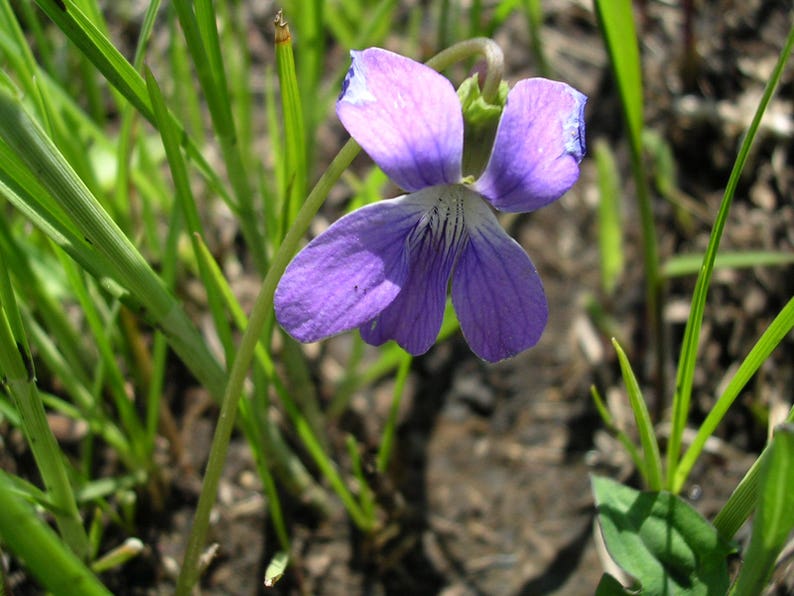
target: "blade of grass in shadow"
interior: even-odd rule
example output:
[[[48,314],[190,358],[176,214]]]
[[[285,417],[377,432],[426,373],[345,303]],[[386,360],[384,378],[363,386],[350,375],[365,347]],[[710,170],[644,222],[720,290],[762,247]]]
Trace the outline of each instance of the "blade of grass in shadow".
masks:
[[[541,0],[523,0],[524,10],[526,14],[532,52],[537,66],[537,71],[539,75],[547,78],[551,76],[551,72],[545,56],[541,34],[543,23],[543,12]]]
[[[640,388],[627,357],[618,342],[613,337],[612,342],[618,356],[622,374],[639,434],[643,452],[643,465],[641,470],[648,484],[648,488],[653,491],[660,491],[663,486],[663,474],[660,454],[651,419]]]
[[[593,0],[601,31],[605,41],[621,99],[630,148],[631,166],[640,217],[643,259],[645,270],[647,322],[650,327],[649,336],[655,358],[654,382],[656,403],[653,410],[660,411],[665,397],[664,365],[667,349],[662,327],[662,279],[659,273],[660,266],[653,212],[648,181],[643,163],[643,87],[640,58],[631,0]]]
[[[745,135],[729,178],[719,210],[715,220],[693,294],[690,313],[685,328],[678,365],[672,414],[672,425],[667,454],[667,484],[670,491],[675,487],[683,434],[688,416],[701,328],[711,278],[720,242],[737,186],[764,112],[779,82],[786,64],[794,47],[794,26],[791,26],[787,39],[749,127]]]
[[[64,541],[80,559],[86,559],[88,552],[88,543],[64,463],[63,455],[49,426],[44,407],[37,389],[32,357],[4,259],[0,253],[0,369],[3,373],[2,387],[11,397],[20,415],[22,429],[33,454],[36,466],[53,504],[57,508],[54,512],[55,520]]]
[[[376,464],[378,472],[385,473],[388,467],[391,457],[397,426],[399,410],[404,392],[405,385],[413,359],[410,354],[403,352],[401,360],[396,374],[392,400],[388,418],[383,431],[380,446],[378,451]]]
[[[55,533],[42,521],[36,515],[32,507],[15,494],[7,482],[5,476],[0,476],[0,533],[6,546],[25,563],[37,580],[48,590],[55,594],[79,594],[87,596],[111,596],[111,594],[76,556],[66,548]]]
[[[618,427],[596,387],[593,385],[590,389],[591,396],[598,412],[607,429],[610,433],[614,434],[631,458],[635,466],[642,476],[647,486],[648,480],[644,469],[645,465],[637,447],[631,440],[625,432]]]

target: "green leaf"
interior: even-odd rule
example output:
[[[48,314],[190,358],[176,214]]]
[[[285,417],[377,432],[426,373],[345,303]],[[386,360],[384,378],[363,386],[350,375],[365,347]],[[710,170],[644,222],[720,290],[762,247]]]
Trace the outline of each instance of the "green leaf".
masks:
[[[607,549],[616,563],[641,584],[643,594],[649,596],[677,594],[712,595],[725,594],[729,584],[726,556],[732,552],[732,548],[720,538],[715,528],[688,504],[676,496],[666,492],[640,492],[603,477],[592,476],[592,485],[597,507],[598,519]]]
[[[794,526],[794,425],[788,424],[777,428],[770,447],[764,454],[760,469],[760,496],[754,521],[751,540],[745,556],[743,565],[732,594],[750,596],[761,593],[772,572],[777,558]]]

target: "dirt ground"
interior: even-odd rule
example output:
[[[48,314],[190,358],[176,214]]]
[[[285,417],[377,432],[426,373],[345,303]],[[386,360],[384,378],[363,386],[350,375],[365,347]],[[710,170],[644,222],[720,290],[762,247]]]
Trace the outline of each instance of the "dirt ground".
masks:
[[[459,336],[438,345],[414,363],[405,400],[393,470],[380,481],[393,532],[369,541],[355,532],[339,506],[325,520],[288,501],[287,513],[298,556],[278,586],[265,592],[260,579],[277,543],[266,521],[267,508],[250,454],[241,437],[233,444],[220,494],[212,539],[219,543],[218,554],[205,575],[202,594],[316,594],[573,595],[593,593],[602,571],[593,540],[593,507],[588,475],[598,472],[638,486],[629,461],[617,442],[604,432],[588,392],[594,383],[620,416],[629,416],[610,336],[619,337],[646,386],[651,353],[646,331],[639,229],[619,108],[590,1],[550,0],[545,3],[544,46],[554,75],[587,93],[587,144],[603,139],[615,149],[625,183],[624,216],[626,268],[614,296],[600,291],[596,212],[598,197],[593,160],[585,159],[579,184],[556,204],[510,221],[509,228],[533,259],[543,279],[550,304],[550,322],[539,346],[509,361],[488,366],[473,356]],[[657,196],[654,204],[661,256],[703,250],[744,126],[749,122],[792,19],[789,0],[696,1],[693,26],[697,60],[684,70],[684,3],[647,0],[637,4],[641,31],[647,124],[671,145],[676,161],[680,208]],[[739,188],[723,242],[724,249],[793,251],[794,245],[794,169],[792,163],[794,69],[789,67]],[[710,297],[695,388],[693,420],[701,419],[720,386],[794,291],[792,267],[770,267],[718,272]],[[794,337],[786,339],[720,426],[718,447],[703,457],[684,493],[706,516],[713,516],[753,460],[766,437],[765,411],[776,412],[794,400]],[[198,483],[184,478],[174,482],[168,513],[140,521],[147,552],[108,580],[118,594],[169,594],[196,504]],[[355,397],[344,424],[329,430],[345,462],[343,434],[354,428],[363,444],[375,441],[387,409],[392,384],[388,379]],[[515,14],[497,33],[512,81],[535,75],[524,17]],[[670,382],[695,278],[683,276],[668,283],[665,314]],[[208,447],[215,411],[211,408],[178,421],[198,468]],[[314,360],[318,373],[345,343],[339,337]],[[389,48],[400,51],[402,41],[395,36]]]

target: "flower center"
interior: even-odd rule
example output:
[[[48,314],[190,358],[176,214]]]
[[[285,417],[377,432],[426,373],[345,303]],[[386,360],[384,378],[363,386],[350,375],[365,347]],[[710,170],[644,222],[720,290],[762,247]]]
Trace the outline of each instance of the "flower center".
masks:
[[[414,197],[426,205],[427,209],[407,238],[407,245],[411,253],[429,255],[451,266],[459,253],[469,239],[469,228],[476,216],[472,201],[481,200],[479,195],[462,184],[433,186],[414,193]]]

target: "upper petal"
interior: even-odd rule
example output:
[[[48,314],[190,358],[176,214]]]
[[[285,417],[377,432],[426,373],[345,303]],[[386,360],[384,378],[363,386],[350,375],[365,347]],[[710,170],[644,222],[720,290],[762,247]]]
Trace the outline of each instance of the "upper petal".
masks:
[[[532,211],[557,199],[573,185],[578,177],[580,163],[585,152],[584,95],[566,84],[541,78],[520,80],[510,92],[498,128],[489,163],[475,186],[497,209],[513,212]]]
[[[469,228],[469,240],[459,257],[452,276],[452,299],[464,337],[475,354],[486,361],[494,362],[513,356],[537,343],[546,324],[548,313],[547,303],[540,279],[531,261],[521,246],[507,235],[486,205],[479,202],[476,223]]]
[[[459,185],[430,188],[417,194],[429,199],[428,208],[417,226],[408,237],[408,275],[400,292],[391,304],[376,317],[362,326],[360,330],[363,339],[372,345],[380,345],[391,338],[411,354],[418,355],[427,351],[436,340],[442,323],[450,273],[461,247],[465,244],[467,233],[464,217],[464,202],[473,199],[483,203],[473,192]]]
[[[288,333],[300,341],[311,342],[357,327],[370,320],[393,301],[406,279],[407,271],[404,250],[407,235],[416,224],[425,208],[408,197],[401,197],[365,206],[343,217],[307,245],[290,263],[276,288],[274,304],[277,320]]]
[[[352,65],[345,79],[342,92],[336,104],[336,111],[345,128],[386,174],[400,187],[411,192],[436,184],[453,183],[460,181],[463,134],[463,123],[460,102],[452,85],[446,78],[423,64],[379,48],[371,48],[363,51],[351,51]]]

